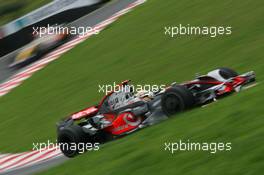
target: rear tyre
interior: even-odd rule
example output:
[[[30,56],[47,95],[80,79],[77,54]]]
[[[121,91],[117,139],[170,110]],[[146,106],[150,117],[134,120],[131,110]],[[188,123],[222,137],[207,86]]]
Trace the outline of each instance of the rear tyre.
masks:
[[[194,106],[195,102],[194,96],[192,94],[186,87],[180,85],[176,85],[166,90],[162,96],[161,101],[161,106],[164,113],[168,116],[170,116],[177,113]]]
[[[238,76],[238,73],[232,69],[224,67],[223,68],[219,68],[219,74],[225,79],[227,79]]]
[[[85,148],[85,144],[89,142],[90,141],[89,136],[88,134],[84,133],[84,132],[80,126],[76,125],[72,125],[70,126],[65,128],[58,132],[58,141],[60,148],[64,155],[71,158],[77,155],[81,152],[85,151],[84,148]],[[81,143],[83,146],[80,148]]]

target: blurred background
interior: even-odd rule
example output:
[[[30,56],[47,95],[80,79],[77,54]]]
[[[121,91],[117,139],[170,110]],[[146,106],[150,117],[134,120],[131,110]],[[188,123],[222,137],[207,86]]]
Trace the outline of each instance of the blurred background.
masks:
[[[44,36],[40,37],[36,35],[33,35],[34,29],[42,27],[52,26],[78,26],[83,24],[73,22],[79,18],[90,13],[104,5],[109,0],[34,0],[27,0],[23,1],[17,0],[9,0],[11,1],[0,0],[0,67],[0,82],[7,79],[9,77],[19,69],[34,62],[64,43],[73,37],[67,34],[54,34],[51,36]]]
[[[101,6],[106,0],[46,0],[24,0],[26,1],[12,0],[8,1],[0,0],[0,7],[0,46],[0,56],[3,56],[31,42],[34,38],[32,35],[33,30],[31,29],[38,26],[38,27],[57,24],[66,24],[71,22],[93,11]]]

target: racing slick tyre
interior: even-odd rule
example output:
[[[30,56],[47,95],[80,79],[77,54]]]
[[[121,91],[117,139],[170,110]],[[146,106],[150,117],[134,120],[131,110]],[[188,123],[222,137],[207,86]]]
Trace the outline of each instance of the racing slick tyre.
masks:
[[[175,85],[165,91],[161,98],[161,106],[164,113],[168,116],[170,116],[174,114],[182,111],[193,106],[194,106],[195,102],[194,96],[192,94],[186,87],[179,85]]]
[[[61,150],[65,156],[70,157],[70,158],[75,156],[80,153],[80,149],[79,145],[84,145],[90,141],[89,136],[89,135],[84,132],[80,126],[76,125],[71,125],[59,131],[58,135],[58,139],[57,139]],[[86,146],[82,146],[84,147]]]
[[[238,76],[238,73],[235,71],[229,68],[223,67],[224,68],[219,68],[219,74],[225,79],[227,79]]]

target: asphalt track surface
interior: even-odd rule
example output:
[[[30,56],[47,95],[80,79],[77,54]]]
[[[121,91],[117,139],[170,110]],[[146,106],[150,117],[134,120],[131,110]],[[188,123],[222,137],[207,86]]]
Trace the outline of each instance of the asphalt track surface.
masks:
[[[81,26],[93,26],[107,19],[114,14],[121,10],[125,8],[130,4],[136,1],[137,0],[113,0],[102,7],[91,13],[87,15],[80,18],[72,23],[71,25],[76,27]],[[30,166],[12,170],[7,172],[1,173],[0,174],[13,175],[24,175],[33,174],[40,171],[45,170],[52,167],[57,165],[69,159],[63,156],[60,156],[53,159]],[[0,83],[4,81],[10,77],[18,72],[19,70],[9,68],[8,65],[13,61],[14,57],[19,50],[16,51],[11,53],[7,55],[0,58]]]

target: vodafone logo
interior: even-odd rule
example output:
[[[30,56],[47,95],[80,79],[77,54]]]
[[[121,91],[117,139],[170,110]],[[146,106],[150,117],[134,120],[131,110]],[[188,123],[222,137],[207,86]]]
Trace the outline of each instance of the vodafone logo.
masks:
[[[134,117],[131,113],[127,113],[123,118],[126,123],[131,126],[136,126],[140,124],[141,122],[141,118],[139,117]]]

